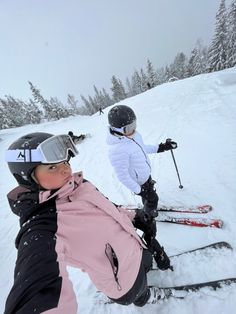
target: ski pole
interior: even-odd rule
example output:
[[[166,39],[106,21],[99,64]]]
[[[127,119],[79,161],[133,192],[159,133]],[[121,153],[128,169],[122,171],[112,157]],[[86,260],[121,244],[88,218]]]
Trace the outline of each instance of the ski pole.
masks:
[[[171,148],[171,152],[172,158],[174,163],[178,178],[180,186],[179,184],[179,188],[181,189],[183,188],[183,186],[180,179],[179,173],[176,162],[173,151]],[[171,139],[168,139],[165,141],[170,142],[171,142]]]

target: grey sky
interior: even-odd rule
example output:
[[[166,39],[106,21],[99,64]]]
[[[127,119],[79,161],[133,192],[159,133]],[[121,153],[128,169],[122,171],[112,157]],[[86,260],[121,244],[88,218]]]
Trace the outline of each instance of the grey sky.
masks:
[[[100,89],[104,87],[110,94],[111,76],[115,75],[125,82],[126,77],[131,75],[135,69],[145,68],[148,57],[156,68],[172,62],[177,52],[182,51],[188,54],[195,45],[197,39],[202,38],[205,44],[209,43],[214,33],[215,16],[218,9],[220,0],[92,0],[0,0],[0,47],[1,51],[0,66],[0,97],[10,94],[15,97],[27,100],[31,95],[28,83],[29,79],[39,88],[45,97],[56,96],[64,102],[68,93],[73,94],[80,102],[80,94],[93,96],[93,83]]]

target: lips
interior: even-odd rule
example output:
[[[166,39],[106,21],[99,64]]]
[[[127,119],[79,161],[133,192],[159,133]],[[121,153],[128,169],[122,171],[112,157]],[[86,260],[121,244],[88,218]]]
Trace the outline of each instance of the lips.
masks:
[[[66,183],[67,182],[73,177],[71,175],[66,178],[65,179]]]

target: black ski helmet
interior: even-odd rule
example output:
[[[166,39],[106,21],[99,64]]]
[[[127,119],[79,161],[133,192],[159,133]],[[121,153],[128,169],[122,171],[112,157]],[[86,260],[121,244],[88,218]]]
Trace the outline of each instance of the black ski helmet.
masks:
[[[134,112],[130,107],[123,105],[117,105],[110,109],[109,113],[108,114],[108,121],[110,126],[116,128],[122,128],[135,122],[136,120],[136,116]]]
[[[39,186],[38,185],[33,179],[31,175],[33,171],[37,166],[41,164],[42,163],[38,161],[36,162],[8,162],[8,164],[10,171],[13,175],[20,186],[26,187],[32,189]],[[37,133],[32,133],[25,135],[21,137],[11,144],[8,150],[31,149],[36,149],[38,146],[40,144],[50,137],[54,136],[54,135],[47,133],[39,132],[35,132]]]

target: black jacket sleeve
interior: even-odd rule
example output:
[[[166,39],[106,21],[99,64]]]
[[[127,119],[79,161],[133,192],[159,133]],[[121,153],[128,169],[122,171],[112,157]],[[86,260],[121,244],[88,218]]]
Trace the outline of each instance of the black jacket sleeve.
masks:
[[[20,202],[14,203],[19,205],[21,213],[25,207],[25,212],[28,214],[25,222],[21,214],[22,223],[20,231],[16,239],[16,246],[18,251],[14,275],[14,283],[6,301],[5,310],[4,314],[37,314],[56,307],[59,301],[62,283],[62,278],[60,277],[59,266],[57,260],[57,254],[55,248],[56,243],[57,217],[55,206],[55,200],[50,200],[42,205],[38,204],[34,207],[31,207],[34,214],[30,216],[27,208],[27,204],[32,206],[32,202],[29,202],[29,198],[27,195],[27,199],[22,198]]]

